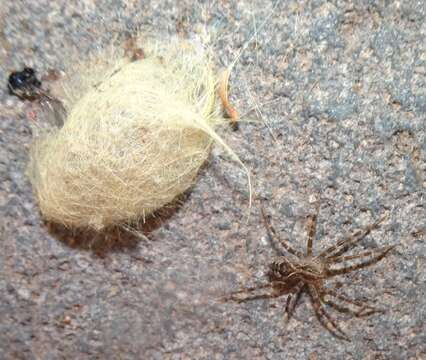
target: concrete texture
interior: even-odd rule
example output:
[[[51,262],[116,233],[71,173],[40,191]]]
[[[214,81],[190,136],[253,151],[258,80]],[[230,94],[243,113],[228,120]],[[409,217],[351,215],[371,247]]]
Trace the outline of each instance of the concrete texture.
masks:
[[[278,1],[223,1],[64,1],[2,1],[0,12],[0,191],[0,359],[8,359],[344,359],[424,359],[425,352],[426,114],[426,4],[422,1]],[[126,29],[140,28],[142,32],[189,37],[202,34],[204,26],[212,35],[219,65],[229,63],[249,39],[253,39],[240,57],[232,77],[232,98],[244,117],[263,121],[243,124],[237,133],[225,128],[220,133],[251,169],[257,198],[263,198],[277,229],[301,250],[306,245],[305,217],[314,211],[316,194],[322,194],[316,251],[333,243],[345,234],[370,223],[387,211],[389,219],[361,243],[364,248],[399,243],[395,252],[373,267],[336,279],[349,295],[374,299],[388,312],[359,320],[338,316],[353,342],[347,343],[332,337],[317,321],[307,298],[303,297],[290,324],[283,323],[285,298],[239,304],[219,302],[218,298],[239,288],[264,283],[267,266],[273,255],[255,201],[248,224],[244,221],[248,210],[247,184],[243,172],[216,146],[196,185],[178,207],[144,226],[147,239],[141,241],[123,232],[98,235],[70,231],[42,223],[24,171],[32,135],[26,114],[32,106],[8,95],[5,89],[8,74],[25,64],[36,68],[41,76],[51,69],[62,69],[69,59],[63,49],[75,47],[83,54]]]

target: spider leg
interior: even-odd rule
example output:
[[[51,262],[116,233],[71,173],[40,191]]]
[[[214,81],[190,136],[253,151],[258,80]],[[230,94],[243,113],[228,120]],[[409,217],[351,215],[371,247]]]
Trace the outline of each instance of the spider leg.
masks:
[[[307,252],[307,256],[313,255],[312,254],[312,250],[314,238],[316,233],[317,219],[319,214],[320,206],[320,201],[318,201],[316,206],[316,210],[315,214],[310,216],[310,221],[308,227],[308,233]]]
[[[335,319],[330,315],[326,312],[322,305],[321,299],[316,289],[313,285],[308,285],[308,291],[310,295],[315,313],[320,323],[333,335],[338,338],[348,341],[350,341],[349,337],[346,334],[340,327]]]
[[[349,313],[358,317],[368,316],[374,313],[383,313],[384,311],[368,304],[364,301],[351,299],[344,295],[340,294],[333,290],[325,289],[321,295],[322,301],[327,304],[331,306],[340,312]],[[343,305],[335,303],[334,301],[325,299],[324,295],[328,295],[337,299],[341,301],[352,305],[360,309],[359,310],[355,310],[347,307]]]
[[[388,246],[374,249],[357,254],[344,256],[339,256],[335,257],[335,256],[327,258],[327,262],[334,264],[347,261],[361,258],[366,257],[370,257],[377,253],[382,251],[386,249],[395,247],[395,245],[393,246]]]
[[[348,237],[339,241],[334,245],[329,247],[318,255],[317,254],[317,258],[328,258],[335,257],[339,256],[345,252],[366,236],[374,229],[378,228],[381,222],[383,222],[386,218],[386,216],[382,216],[381,218],[372,224],[361,230],[356,231],[355,233]]]
[[[358,258],[365,257],[370,257],[369,259],[363,262],[345,267],[336,269],[329,269],[327,273],[328,277],[344,274],[366,267],[372,265],[376,263],[385,257],[396,245],[391,245],[393,246],[388,246],[380,248],[375,251],[370,251],[359,254]],[[379,254],[375,256],[372,256],[372,254],[379,252]],[[355,258],[356,255],[353,255],[352,258]],[[351,256],[346,257],[351,258]],[[340,260],[343,261],[345,260]]]
[[[285,311],[284,316],[284,320],[288,322],[291,318],[303,292],[304,287],[304,283],[303,282],[299,282],[296,286],[295,288],[295,292],[293,294],[289,294],[287,298]]]
[[[272,286],[270,285],[272,284],[262,284],[264,285],[255,286],[241,289],[233,292],[229,295],[221,298],[224,302],[225,301],[235,300],[234,296],[236,295],[243,294],[251,293],[252,292],[260,289],[264,289]]]
[[[267,283],[269,284],[265,284],[253,287],[244,288],[240,290],[238,290],[234,292],[232,292],[230,296],[237,295],[237,294],[241,294],[253,292],[259,289],[263,289],[266,288],[271,287],[271,284]]]
[[[282,255],[285,255],[274,246],[274,237],[278,239],[287,252],[295,256],[300,258],[304,256],[303,255],[302,253],[294,249],[286,239],[279,239],[279,238],[275,230],[268,219],[262,204],[261,205],[261,211],[267,233],[272,245],[273,245],[274,250],[275,250]]]
[[[240,298],[235,296],[236,294],[240,294],[246,292],[248,293],[258,289],[261,287],[253,289],[244,289],[235,293],[234,293],[227,297],[221,300],[226,301],[234,301],[240,303],[248,301],[250,301],[262,299],[268,299],[280,297],[283,293],[284,292],[278,291],[274,291],[270,293],[267,293],[255,295],[251,295],[244,297]],[[266,287],[267,286],[262,286],[262,288]]]

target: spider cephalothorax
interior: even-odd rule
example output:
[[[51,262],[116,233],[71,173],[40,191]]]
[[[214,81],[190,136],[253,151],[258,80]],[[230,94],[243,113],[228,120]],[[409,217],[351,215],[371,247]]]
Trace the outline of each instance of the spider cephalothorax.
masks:
[[[325,281],[332,277],[344,274],[375,264],[387,255],[395,246],[386,246],[352,255],[342,255],[357,244],[383,221],[383,217],[374,223],[346,238],[316,255],[312,255],[312,246],[316,231],[317,214],[310,217],[310,221],[306,254],[294,249],[287,240],[280,239],[281,249],[276,246],[275,241],[278,237],[274,229],[267,218],[262,207],[262,213],[269,238],[280,256],[275,259],[269,266],[269,282],[263,285],[243,289],[234,293],[226,299],[241,302],[258,299],[276,298],[288,294],[285,310],[285,315],[289,320],[302,293],[308,293],[316,315],[323,326],[337,337],[346,340],[350,340],[337,322],[325,309],[325,304],[339,311],[360,317],[383,311],[369,304],[365,301],[352,299],[342,294],[336,290],[325,287]],[[256,291],[270,287],[271,292],[241,297],[239,295]],[[351,264],[347,261],[358,261]]]
[[[321,281],[326,278],[327,272],[326,264],[312,257],[307,257],[300,259],[290,260],[283,256],[280,256],[273,261],[269,266],[270,270],[268,274],[272,281],[276,281],[297,282],[304,278],[310,281]]]

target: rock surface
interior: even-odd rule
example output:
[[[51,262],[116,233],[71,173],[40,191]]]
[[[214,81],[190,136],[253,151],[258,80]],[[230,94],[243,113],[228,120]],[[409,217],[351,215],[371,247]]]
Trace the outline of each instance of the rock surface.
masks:
[[[422,1],[227,1],[126,1],[86,0],[77,2],[36,0],[6,1],[0,10],[0,84],[0,160],[0,359],[182,359],[421,359],[425,354],[426,114],[426,4]],[[196,185],[179,206],[144,226],[147,239],[138,239],[123,231],[99,235],[70,231],[41,221],[25,171],[31,132],[26,114],[32,106],[8,95],[6,85],[8,73],[25,65],[35,67],[41,75],[70,61],[63,49],[75,48],[83,54],[127,29],[136,29],[159,36],[203,36],[205,28],[212,39],[219,65],[228,64],[243,50],[232,75],[232,99],[244,118],[261,121],[242,123],[237,133],[226,127],[220,133],[251,170],[256,198],[247,223],[248,193],[244,173],[216,146]],[[334,338],[318,322],[307,297],[303,297],[290,323],[282,321],[286,297],[235,304],[221,302],[220,297],[243,287],[265,283],[267,266],[273,256],[260,215],[258,199],[262,199],[278,231],[301,250],[306,243],[305,218],[314,211],[319,192],[322,200],[315,246],[316,251],[378,218],[385,211],[390,218],[362,242],[361,249],[399,243],[395,251],[375,266],[337,279],[349,295],[376,300],[388,312],[359,319],[338,315],[343,328],[352,336],[350,344]]]

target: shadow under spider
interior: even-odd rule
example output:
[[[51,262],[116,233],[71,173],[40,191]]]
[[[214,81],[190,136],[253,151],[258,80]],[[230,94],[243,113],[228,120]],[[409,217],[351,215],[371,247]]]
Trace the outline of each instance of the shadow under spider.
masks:
[[[330,278],[348,273],[375,264],[386,256],[396,245],[382,247],[362,252],[352,255],[343,255],[355,246],[384,220],[384,216],[374,223],[344,239],[339,241],[319,254],[314,256],[312,252],[313,243],[316,232],[316,226],[319,209],[318,202],[316,214],[309,217],[308,236],[306,254],[294,249],[286,239],[279,239],[275,230],[265,214],[263,206],[261,206],[262,215],[270,241],[274,245],[275,238],[280,241],[281,249],[273,245],[273,249],[280,254],[269,266],[269,283],[236,291],[223,300],[228,301],[235,301],[239,303],[252,300],[277,298],[288,293],[285,309],[285,319],[289,321],[303,292],[307,292],[309,296],[316,316],[321,324],[333,335],[343,340],[350,341],[348,335],[343,331],[334,317],[327,312],[324,305],[328,305],[339,312],[361,317],[384,311],[373,306],[362,300],[352,299],[339,292],[337,288],[331,289],[325,287],[325,281]],[[268,288],[270,291],[259,294],[249,295],[258,290]],[[355,260],[359,261],[351,264],[346,263]],[[238,296],[246,294],[245,297]]]

